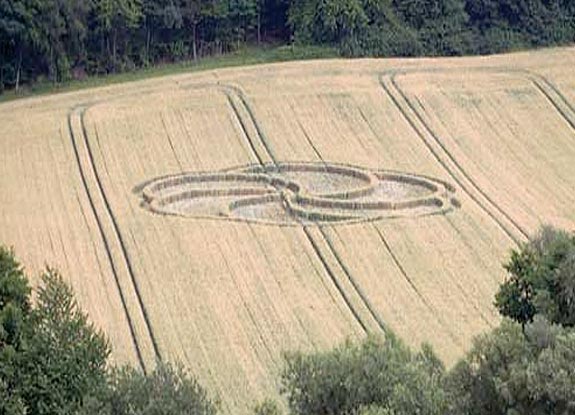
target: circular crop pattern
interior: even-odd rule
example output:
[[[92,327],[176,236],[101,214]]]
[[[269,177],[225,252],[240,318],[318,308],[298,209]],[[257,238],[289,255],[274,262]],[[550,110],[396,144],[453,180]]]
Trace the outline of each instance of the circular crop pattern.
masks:
[[[188,173],[155,179],[147,184],[142,191],[145,205],[154,212],[181,216],[243,220],[266,223],[293,225],[320,223],[351,222],[401,216],[419,216],[444,212],[460,205],[453,197],[454,188],[448,184],[437,180],[412,174],[365,169],[344,165],[317,163],[290,163],[277,165],[251,166],[226,171],[206,173]]]

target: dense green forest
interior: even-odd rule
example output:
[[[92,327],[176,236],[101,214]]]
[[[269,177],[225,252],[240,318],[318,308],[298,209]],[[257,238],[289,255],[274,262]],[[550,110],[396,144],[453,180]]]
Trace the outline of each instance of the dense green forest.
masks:
[[[287,352],[281,378],[281,388],[290,415],[565,415],[575,412],[575,235],[550,228],[544,228],[512,255],[505,266],[508,276],[496,296],[496,305],[504,318],[500,326],[476,338],[470,352],[448,371],[428,345],[414,352],[388,330],[384,338],[370,337],[359,343],[347,342],[333,350],[313,353]],[[0,247],[0,415],[50,414],[75,415],[215,415],[220,412],[217,398],[210,396],[194,378],[179,366],[160,362],[153,372],[147,374],[129,367],[117,368],[107,362],[110,351],[105,335],[97,330],[79,308],[71,290],[54,270],[47,269],[33,301],[27,278],[11,251]],[[275,400],[266,400],[254,405],[254,415],[279,415],[286,412]]]
[[[575,2],[571,0],[0,0],[0,91],[40,80],[46,80],[57,83],[90,75],[122,72],[161,63],[200,59],[204,57],[228,53],[246,44],[255,45],[263,43],[285,44],[292,43],[336,46],[343,56],[401,56],[483,54],[525,48],[569,43],[575,41]]]

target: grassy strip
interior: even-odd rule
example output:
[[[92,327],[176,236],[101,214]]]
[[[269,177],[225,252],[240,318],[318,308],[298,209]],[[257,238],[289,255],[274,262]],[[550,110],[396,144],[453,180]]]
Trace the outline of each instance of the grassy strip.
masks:
[[[28,97],[63,92],[67,92],[120,83],[131,82],[156,77],[209,70],[213,69],[231,67],[300,60],[335,58],[339,56],[336,49],[327,47],[286,45],[280,46],[246,47],[228,54],[200,59],[201,60],[158,65],[129,72],[115,74],[91,76],[83,80],[73,80],[57,84],[46,80],[25,86],[18,91],[10,90],[0,95],[0,103]]]

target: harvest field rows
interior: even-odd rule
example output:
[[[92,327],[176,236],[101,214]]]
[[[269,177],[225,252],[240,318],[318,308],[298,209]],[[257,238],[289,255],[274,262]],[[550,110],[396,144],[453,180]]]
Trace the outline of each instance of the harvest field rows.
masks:
[[[181,75],[0,105],[0,192],[0,241],[14,247],[28,269],[36,274],[47,263],[58,268],[73,286],[83,307],[112,340],[114,360],[150,369],[158,359],[183,362],[212,393],[220,396],[225,413],[247,413],[256,400],[276,396],[283,351],[325,349],[343,341],[392,330],[413,347],[429,341],[448,366],[468,349],[473,336],[498,324],[492,296],[505,275],[501,265],[508,252],[544,222],[571,229],[575,228],[575,143],[575,50],[568,48],[483,58],[397,60],[324,61],[282,64]]]

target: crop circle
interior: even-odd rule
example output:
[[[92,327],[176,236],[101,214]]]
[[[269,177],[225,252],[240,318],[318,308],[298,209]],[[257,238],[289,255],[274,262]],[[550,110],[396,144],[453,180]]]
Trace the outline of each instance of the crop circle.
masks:
[[[141,190],[145,206],[153,212],[188,217],[214,218],[286,225],[300,225],[353,222],[402,216],[420,216],[445,212],[457,207],[453,196],[454,188],[448,184],[438,180],[413,174],[379,170],[373,170],[344,165],[320,163],[284,163],[275,165],[249,166],[218,172],[184,173],[152,180]]]

